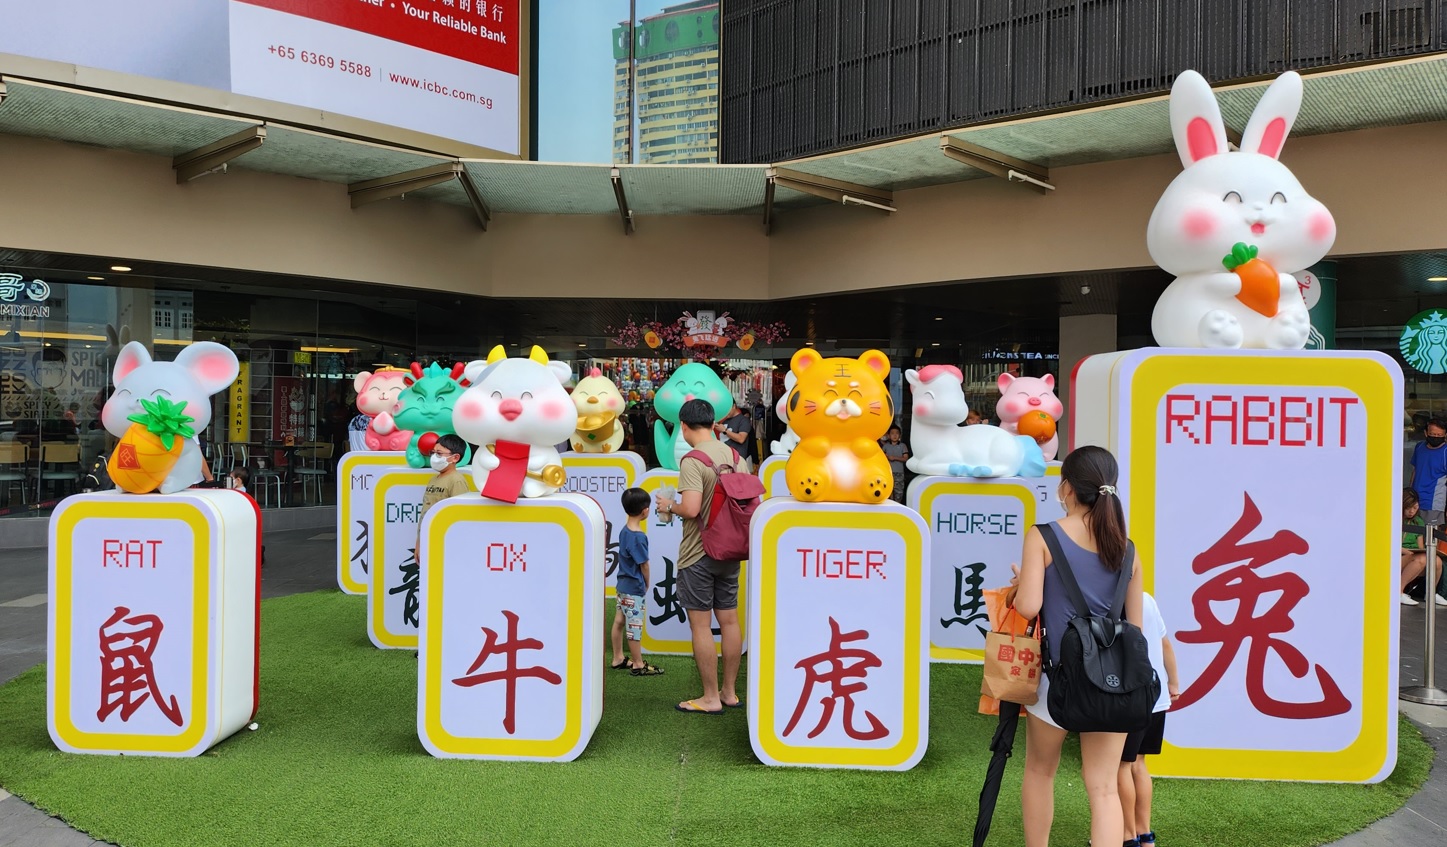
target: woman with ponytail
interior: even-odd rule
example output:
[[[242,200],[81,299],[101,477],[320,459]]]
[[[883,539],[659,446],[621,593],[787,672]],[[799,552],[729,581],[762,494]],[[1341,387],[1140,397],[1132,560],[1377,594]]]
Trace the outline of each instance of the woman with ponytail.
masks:
[[[1052,526],[1093,616],[1109,613],[1121,566],[1132,568],[1124,614],[1127,620],[1138,627],[1142,624],[1142,578],[1139,558],[1122,562],[1128,543],[1122,506],[1117,494],[1118,464],[1109,450],[1087,445],[1070,453],[1063,462],[1058,497],[1067,515]],[[1027,749],[1022,795],[1022,813],[1026,847],[1047,847],[1053,816],[1053,784],[1066,732],[1051,719],[1047,705],[1049,680],[1042,677],[1037,704],[1027,707]],[[1040,615],[1050,656],[1059,657],[1061,638],[1076,613],[1051,562],[1051,555],[1039,530],[1032,527],[1025,536],[1021,567],[1017,568],[1015,610],[1028,619]],[[1133,833],[1126,841],[1117,791],[1117,774],[1127,733],[1081,732],[1082,775],[1091,808],[1091,843],[1101,847],[1119,844],[1136,847]]]

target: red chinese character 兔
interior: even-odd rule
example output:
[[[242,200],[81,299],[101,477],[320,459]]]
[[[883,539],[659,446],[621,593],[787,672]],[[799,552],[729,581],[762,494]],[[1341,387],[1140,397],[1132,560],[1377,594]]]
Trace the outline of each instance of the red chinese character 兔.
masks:
[[[1196,703],[1217,685],[1243,644],[1250,641],[1245,687],[1255,709],[1269,716],[1290,719],[1313,719],[1345,714],[1352,706],[1328,672],[1318,664],[1314,671],[1323,696],[1315,702],[1290,702],[1273,699],[1264,688],[1267,656],[1274,651],[1294,677],[1302,679],[1313,666],[1296,647],[1276,637],[1296,627],[1289,614],[1310,591],[1307,582],[1294,572],[1262,576],[1255,570],[1289,555],[1303,555],[1310,549],[1306,541],[1293,532],[1282,530],[1267,539],[1243,543],[1243,539],[1262,523],[1261,512],[1247,492],[1241,517],[1223,537],[1193,560],[1192,571],[1201,574],[1221,566],[1241,562],[1247,563],[1218,573],[1199,587],[1191,598],[1199,629],[1177,633],[1181,642],[1221,645],[1216,656],[1194,682],[1182,693],[1174,708],[1181,709]],[[1228,623],[1217,618],[1210,604],[1235,601],[1236,617]],[[1255,610],[1262,597],[1281,592],[1272,605],[1258,615]]]
[[[857,730],[854,726],[853,715],[855,706],[854,695],[866,690],[868,685],[862,679],[870,668],[880,667],[883,662],[874,654],[859,647],[845,648],[846,643],[869,638],[865,629],[842,634],[836,619],[829,617],[831,632],[828,651],[801,659],[795,666],[805,671],[805,681],[799,700],[783,735],[789,737],[802,716],[816,683],[830,683],[830,692],[819,700],[824,709],[819,722],[806,736],[811,739],[816,737],[829,725],[837,702],[843,700],[843,728],[847,735],[856,740],[875,740],[886,736],[890,732],[869,710],[864,712],[871,728],[867,730]],[[828,670],[821,672],[815,667],[822,664],[828,666]],[[855,678],[862,681],[845,684],[845,680]]]
[[[173,694],[168,702],[158,689],[152,657],[165,625],[157,615],[139,615],[125,617],[131,613],[127,607],[116,606],[112,615],[99,627],[101,674],[101,704],[96,717],[102,723],[119,708],[121,721],[126,722],[149,697],[168,720],[178,727],[184,723],[176,698]],[[129,630],[116,627],[121,621],[131,626]]]
[[[1005,662],[1014,661],[1015,651],[1013,646],[1001,644],[997,654],[997,660]]]
[[[516,680],[523,678],[537,678],[554,685],[561,684],[561,676],[543,667],[517,668],[517,653],[523,650],[541,650],[545,644],[539,639],[517,639],[518,615],[505,609],[502,613],[508,623],[507,640],[499,643],[497,633],[486,627],[481,628],[486,637],[484,646],[464,676],[453,680],[454,685],[469,687],[499,680],[506,680],[504,728],[509,735],[515,733]],[[475,673],[492,655],[506,655],[506,669],[482,673]]]

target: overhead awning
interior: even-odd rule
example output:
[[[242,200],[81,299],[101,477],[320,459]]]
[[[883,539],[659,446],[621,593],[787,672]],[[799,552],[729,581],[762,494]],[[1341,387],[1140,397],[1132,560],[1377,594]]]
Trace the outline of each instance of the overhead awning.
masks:
[[[756,215],[767,229],[778,211],[828,203],[893,212],[896,191],[994,176],[1036,191],[1053,191],[1048,172],[1054,168],[1167,153],[1172,150],[1165,95],[1065,112],[1033,115],[781,163],[738,165],[619,165],[464,159],[258,119],[141,100],[4,75],[0,67],[0,133],[46,138],[172,158],[179,182],[201,178],[232,167],[346,184],[353,206],[409,195],[473,209],[484,229],[492,215],[617,215],[625,233],[651,216]],[[1305,99],[1292,135],[1302,136],[1447,119],[1447,56],[1433,55],[1387,63],[1306,73]],[[1239,132],[1269,79],[1220,88],[1217,94],[1227,126]]]

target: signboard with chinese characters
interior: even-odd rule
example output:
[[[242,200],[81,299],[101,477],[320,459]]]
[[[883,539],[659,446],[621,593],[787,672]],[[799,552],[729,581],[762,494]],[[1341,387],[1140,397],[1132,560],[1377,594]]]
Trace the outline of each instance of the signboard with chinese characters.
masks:
[[[985,639],[990,628],[983,590],[1009,585],[1012,576],[1011,565],[1021,562],[1024,534],[1033,525],[1057,520],[1065,514],[1055,495],[1059,480],[1059,463],[1050,463],[1045,477],[976,479],[944,476],[921,476],[909,483],[908,505],[924,517],[932,538],[929,564],[932,588],[929,602],[930,658],[935,661],[982,663]]]
[[[367,584],[368,634],[374,645],[381,649],[416,649],[420,619],[420,570],[417,549],[422,512],[421,507],[427,483],[438,474],[430,469],[414,469],[404,466],[386,467],[375,477],[369,547],[372,552]],[[472,490],[471,470],[459,470],[467,479]]]
[[[271,437],[273,441],[282,442],[289,438],[300,440],[307,437],[309,418],[307,411],[308,399],[306,390],[300,378],[287,376],[275,376],[272,380],[272,416]]]
[[[788,460],[788,456],[771,455],[762,462],[758,470],[758,475],[765,489],[764,499],[779,496],[787,496],[789,492],[785,472]]]
[[[372,529],[376,507],[377,482],[380,475],[391,468],[408,468],[405,453],[396,451],[352,451],[343,455],[338,467],[337,480],[337,583],[344,594],[367,594],[370,580],[370,564],[373,558]]]
[[[666,523],[660,520],[655,510],[650,507],[649,519],[645,526],[649,543],[651,585],[645,599],[644,627],[642,649],[646,653],[673,655],[692,655],[691,631],[677,591],[677,559],[682,536],[683,519],[676,517]],[[663,491],[677,499],[678,472],[656,468],[646,473],[638,485],[654,497]],[[738,617],[742,629],[747,624],[747,565],[740,568]],[[713,628],[716,646],[721,638],[718,623],[714,619]]]
[[[784,496],[763,503],[752,519],[748,635],[748,714],[751,743],[756,754],[765,764],[908,771],[922,758],[928,743],[929,675],[927,601],[930,583],[928,529],[919,514],[892,501],[874,505],[825,503],[803,504]]]
[[[256,711],[258,686],[259,512],[253,500],[238,491],[193,489],[167,496],[107,492],[77,495],[63,500],[51,517],[49,543],[48,683],[48,728],[55,745],[64,752],[184,757],[197,756],[245,725]]]
[[[1396,595],[1400,519],[1402,378],[1398,365],[1381,354],[1343,351],[1226,351],[1149,349],[1091,357],[1076,371],[1074,388],[1077,442],[1110,447],[1121,462],[1120,492],[1146,576],[1175,646],[1181,687],[1153,772],[1175,776],[1353,782],[1380,782],[1395,768],[1399,616]]]
[[[429,511],[423,522],[422,626],[419,651],[417,728],[422,744],[432,755],[444,758],[562,761],[574,760],[587,745],[601,717],[604,515],[596,503],[586,496],[564,493],[507,504],[470,494],[446,500]]]
[[[626,489],[636,486],[647,469],[642,457],[635,453],[625,451],[605,454],[567,452],[561,455],[562,464],[567,473],[567,481],[561,491],[587,495],[597,502],[605,515],[606,549],[605,555],[606,595],[612,597],[616,592],[618,538],[628,519],[622,507],[621,496]]]

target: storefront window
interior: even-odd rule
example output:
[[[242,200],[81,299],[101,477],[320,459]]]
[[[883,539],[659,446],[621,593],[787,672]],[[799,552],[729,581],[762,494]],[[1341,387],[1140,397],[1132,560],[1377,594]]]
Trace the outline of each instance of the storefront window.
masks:
[[[38,269],[0,266],[0,517],[45,516],[62,497],[105,483],[99,471],[116,440],[101,426],[100,411],[114,388],[111,378],[117,353],[126,342],[140,342],[157,361],[172,361],[185,346],[205,339],[234,349],[243,368],[236,387],[212,397],[211,422],[197,434],[213,475],[223,480],[232,467],[246,467],[251,475],[249,490],[265,508],[334,503],[335,465],[348,446],[348,425],[356,413],[352,378],[357,372],[387,365],[405,367],[419,353],[448,361],[478,359],[478,332],[470,319],[472,304],[459,299],[423,306],[413,299],[324,291],[300,292],[206,281],[117,276],[95,279]],[[295,473],[303,467],[324,469],[323,478]]]

